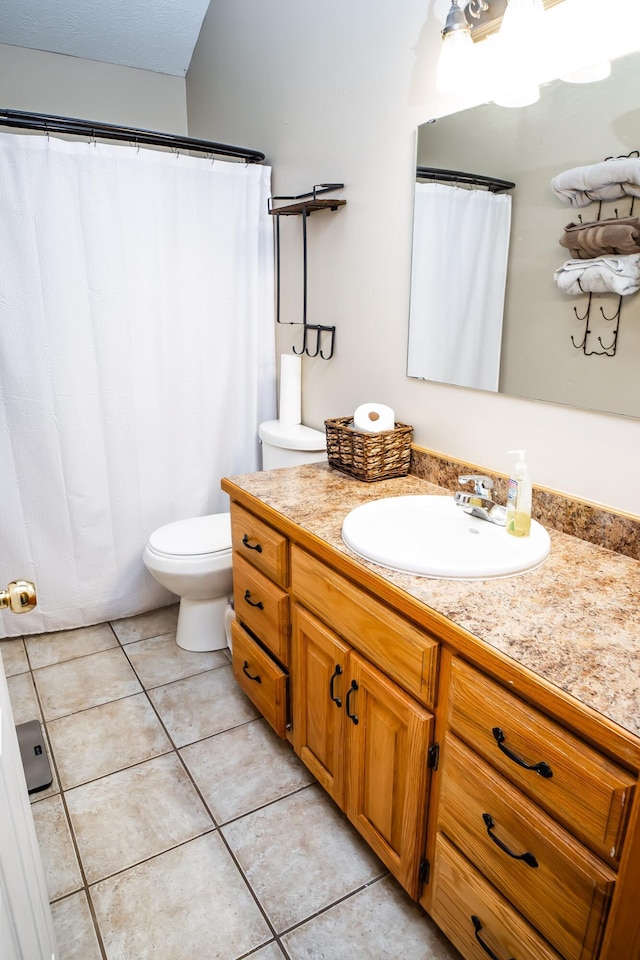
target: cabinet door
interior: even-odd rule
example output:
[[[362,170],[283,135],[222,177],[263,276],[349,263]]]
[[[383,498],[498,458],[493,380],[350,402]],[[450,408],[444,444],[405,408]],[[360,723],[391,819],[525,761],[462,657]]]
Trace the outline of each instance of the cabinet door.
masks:
[[[293,698],[294,746],[296,752],[323,787],[340,807],[344,809],[344,741],[345,701],[349,647],[312,615],[296,604],[293,615],[292,669],[294,680]]]
[[[349,669],[349,687],[345,701],[348,751],[347,814],[357,829],[410,895],[416,898],[418,894],[420,854],[424,847],[427,794],[427,753],[432,734],[433,717],[386,677],[356,654],[352,652]]]

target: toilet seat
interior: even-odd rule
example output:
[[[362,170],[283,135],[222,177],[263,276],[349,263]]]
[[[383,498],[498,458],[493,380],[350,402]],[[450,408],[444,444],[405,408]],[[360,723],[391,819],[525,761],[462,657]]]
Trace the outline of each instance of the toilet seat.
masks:
[[[147,545],[149,550],[157,556],[174,557],[203,557],[218,554],[231,554],[231,526],[229,513],[221,513],[206,516],[191,518],[173,522],[159,528],[151,534]]]

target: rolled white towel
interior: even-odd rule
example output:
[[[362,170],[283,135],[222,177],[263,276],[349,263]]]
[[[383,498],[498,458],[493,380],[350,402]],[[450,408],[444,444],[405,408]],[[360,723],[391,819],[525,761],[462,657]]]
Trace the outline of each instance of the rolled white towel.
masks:
[[[611,201],[627,196],[640,197],[640,158],[622,158],[609,160],[591,165],[573,168],[562,173],[551,180],[551,187],[556,196],[576,207],[583,207],[596,200]]]
[[[566,261],[553,275],[559,288],[567,294],[578,295],[591,292],[595,293],[612,292],[623,296],[635,293],[640,287],[640,253],[626,256],[596,258],[589,260],[574,259]]]

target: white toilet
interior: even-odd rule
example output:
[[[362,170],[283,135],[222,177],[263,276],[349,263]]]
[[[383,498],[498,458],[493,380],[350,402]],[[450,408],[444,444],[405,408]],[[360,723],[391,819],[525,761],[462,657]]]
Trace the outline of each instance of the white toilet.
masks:
[[[143,554],[143,562],[154,578],[166,588],[180,597],[176,642],[181,648],[192,651],[207,651],[221,649],[228,643],[228,620],[227,611],[232,591],[232,554],[230,516],[228,512],[173,522],[161,527],[151,534]],[[296,465],[326,459],[326,438],[323,432],[301,425],[287,425],[274,420],[260,424],[259,433],[262,444],[262,469]]]

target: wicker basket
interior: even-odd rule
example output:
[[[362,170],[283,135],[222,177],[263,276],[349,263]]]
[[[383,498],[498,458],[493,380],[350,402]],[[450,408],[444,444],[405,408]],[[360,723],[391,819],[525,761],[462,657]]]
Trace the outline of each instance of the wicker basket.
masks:
[[[331,466],[362,481],[373,481],[408,475],[410,468],[412,427],[398,422],[395,423],[395,429],[378,433],[361,432],[353,428],[353,417],[345,417],[325,420],[328,460]]]

